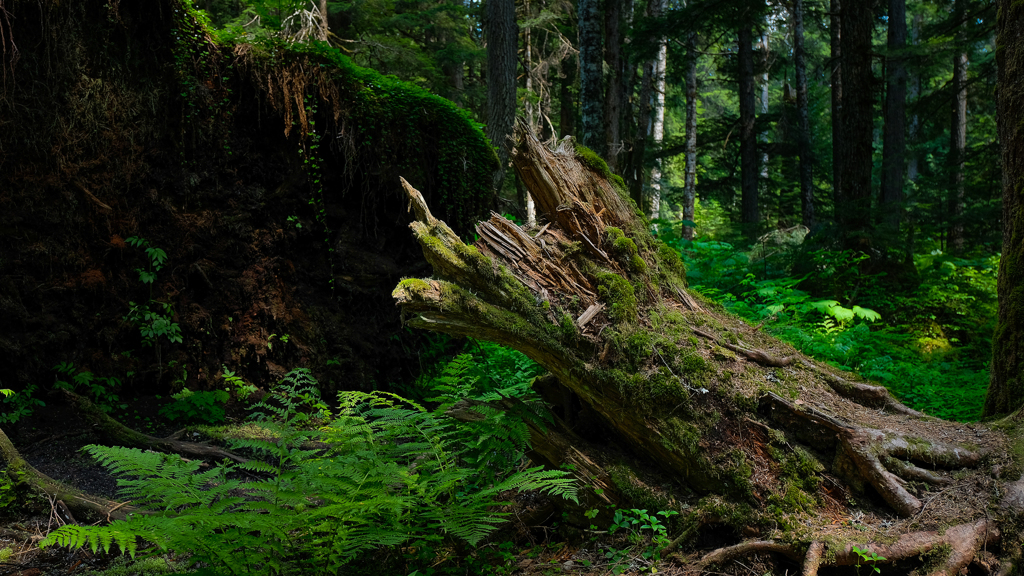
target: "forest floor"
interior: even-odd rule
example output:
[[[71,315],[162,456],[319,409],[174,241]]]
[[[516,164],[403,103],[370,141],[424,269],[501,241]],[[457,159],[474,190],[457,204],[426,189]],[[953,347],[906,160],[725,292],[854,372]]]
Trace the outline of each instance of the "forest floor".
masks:
[[[693,561],[714,549],[733,542],[736,534],[719,534],[713,529],[697,535],[685,553],[654,562],[648,557],[655,550],[648,539],[632,535],[559,526],[560,513],[544,496],[529,493],[506,495],[513,502],[504,509],[511,521],[474,551],[452,551],[452,557],[438,557],[429,571],[421,567],[400,569],[394,555],[402,551],[391,550],[372,573],[387,576],[438,574],[562,575],[595,576],[618,574],[695,574]],[[18,516],[0,517],[0,576],[53,576],[67,574],[96,574],[108,569],[108,576],[163,574],[168,570],[124,568],[117,554],[94,553],[86,549],[71,550],[53,547],[41,551],[37,545],[48,533],[64,523],[56,503],[35,496],[25,499],[13,506],[0,507],[0,512],[18,509]],[[93,495],[117,499],[117,481],[80,449],[85,445],[102,441],[70,406],[55,401],[43,411],[21,421],[11,432],[11,438],[27,460],[41,472]],[[838,534],[855,529],[867,532],[885,531],[903,523],[882,503],[859,497],[854,508],[850,506],[851,496],[838,485],[826,510]],[[167,436],[177,428],[157,413],[162,400],[152,395],[131,401],[112,415],[151,435]],[[699,574],[726,574],[735,575],[800,574],[800,566],[784,558],[755,555],[733,563],[719,572],[700,570]],[[976,502],[958,481],[955,502],[938,491],[929,498],[931,517],[937,507],[956,506],[953,516],[973,517],[964,507],[985,506],[984,498]],[[821,574],[844,576],[858,574],[856,567],[822,568]],[[906,565],[881,565],[881,574],[905,574]],[[980,434],[980,425],[962,424],[963,435]],[[381,564],[396,567],[395,571],[380,572]],[[988,492],[978,487],[979,496]]]
[[[570,574],[586,576],[651,573],[652,563],[642,558],[639,551],[633,559],[627,554],[617,562],[610,562],[606,555],[609,551],[626,550],[632,546],[624,537],[613,538],[606,535],[593,541],[570,543],[557,532],[558,513],[545,497],[530,492],[511,497],[515,502],[506,508],[512,521],[479,550],[479,555],[495,559],[492,572],[478,561],[473,571],[452,573],[523,575],[543,575]],[[94,553],[86,548],[72,550],[56,547],[40,550],[38,544],[47,534],[65,522],[54,502],[20,493],[20,500],[0,511],[0,576],[54,576],[70,574],[97,574],[109,569],[110,576],[145,575],[165,573],[154,570],[124,569],[116,553]],[[10,437],[28,462],[41,472],[90,494],[113,499],[117,497],[117,480],[80,449],[84,446],[103,441],[70,406],[55,402],[10,428]],[[130,402],[114,416],[142,431],[157,436],[167,436],[176,428],[157,413],[162,402],[157,397],[147,396]],[[682,563],[663,561],[657,565],[657,573],[670,575],[685,573]]]

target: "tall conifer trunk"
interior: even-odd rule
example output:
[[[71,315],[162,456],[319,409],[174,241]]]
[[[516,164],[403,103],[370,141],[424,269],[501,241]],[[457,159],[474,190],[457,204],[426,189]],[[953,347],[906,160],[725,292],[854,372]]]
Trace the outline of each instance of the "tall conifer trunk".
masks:
[[[998,300],[998,322],[993,341],[992,375],[984,409],[985,416],[1007,413],[1024,405],[1024,83],[1019,79],[1024,78],[1024,4],[1016,0],[998,0],[997,35],[998,92],[997,115],[1003,174],[1002,183],[1002,223],[1003,227],[1002,254],[997,284]]]
[[[609,165],[609,169],[616,173],[619,169],[619,156],[622,150],[622,139],[620,125],[622,114],[624,94],[623,83],[623,66],[621,29],[623,0],[607,0],[605,6],[605,60],[610,72],[605,93],[604,115],[605,135],[604,157]]]
[[[603,67],[600,6],[600,0],[578,0],[579,57],[580,71],[580,103],[582,115],[582,123],[579,136],[583,145],[594,150],[600,150],[604,142],[603,116]]]
[[[966,144],[967,100],[966,75],[968,63],[967,53],[961,52],[953,57],[953,76],[951,84],[953,96],[950,131],[950,143],[948,164],[950,171],[950,204],[949,249],[953,254],[962,254],[964,247],[964,232],[963,215],[965,207],[964,160]],[[954,9],[955,17],[962,21],[964,14],[964,0],[956,0]],[[963,46],[964,39],[962,32],[957,34],[958,45]],[[964,23],[960,22],[959,26],[962,31]]]
[[[842,125],[843,109],[842,54],[842,25],[841,4],[840,0],[830,0],[830,41],[831,55],[830,59],[831,87],[831,109],[833,185],[833,204],[835,208],[835,220],[839,221],[840,217],[838,208],[842,203],[842,190],[843,138]]]
[[[903,194],[903,184],[906,142],[905,127],[907,78],[904,54],[907,36],[905,0],[888,0],[888,17],[887,38],[888,56],[886,62],[887,78],[881,191],[881,213],[883,221],[892,232],[898,231]]]
[[[845,0],[842,6],[841,29],[842,79],[843,85],[841,122],[843,158],[841,168],[841,201],[836,204],[837,220],[845,230],[849,240],[859,245],[868,241],[872,192],[871,177],[873,161],[873,150],[874,76],[872,70],[872,36],[874,21],[874,0],[855,1]],[[857,235],[856,240],[850,234]]]
[[[757,136],[755,128],[755,101],[752,32],[752,27],[748,20],[741,25],[738,36],[739,84],[741,186],[741,221],[748,233],[755,230],[759,221],[757,154]]]
[[[696,32],[691,32],[687,39],[686,109],[685,132],[686,139],[683,220],[694,222],[696,171],[696,158],[697,98],[697,36]],[[685,239],[692,240],[694,236],[694,228],[689,226],[683,226],[683,235]]]
[[[813,161],[811,154],[811,145],[809,119],[804,37],[804,0],[794,0],[793,7],[794,33],[794,62],[796,80],[799,141],[800,191],[802,214],[802,223],[809,228],[814,225],[814,218]]]
[[[493,177],[493,185],[500,190],[508,164],[511,145],[509,141],[514,125],[516,109],[516,85],[515,81],[517,42],[518,35],[513,0],[487,0],[485,7],[487,16],[486,25],[488,78],[487,89],[487,136],[491,143],[497,150],[500,164]]]

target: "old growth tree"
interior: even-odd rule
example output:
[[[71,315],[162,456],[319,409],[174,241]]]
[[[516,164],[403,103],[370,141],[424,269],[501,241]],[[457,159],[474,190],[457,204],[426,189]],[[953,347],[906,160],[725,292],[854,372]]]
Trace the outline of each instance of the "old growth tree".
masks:
[[[536,459],[551,465],[572,463],[586,485],[600,487],[583,507],[660,507],[684,511],[672,549],[693,550],[696,531],[721,533],[720,548],[688,564],[698,569],[747,555],[768,553],[804,565],[803,574],[816,574],[819,566],[857,564],[856,547],[875,552],[900,569],[918,568],[928,574],[955,574],[972,562],[1006,573],[1021,555],[1016,519],[1024,508],[1020,455],[1024,444],[1012,423],[996,426],[944,422],[913,411],[891,398],[887,391],[820,364],[687,291],[685,273],[676,254],[653,239],[622,185],[593,153],[564,141],[552,151],[520,128],[513,157],[514,166],[548,223],[528,231],[497,215],[477,225],[478,241],[470,247],[433,215],[417,191],[405,183],[416,218],[411,227],[435,273],[433,278],[404,280],[393,293],[412,326],[495,341],[520,350],[547,368],[556,380],[538,385],[552,407],[553,425],[533,434]]]

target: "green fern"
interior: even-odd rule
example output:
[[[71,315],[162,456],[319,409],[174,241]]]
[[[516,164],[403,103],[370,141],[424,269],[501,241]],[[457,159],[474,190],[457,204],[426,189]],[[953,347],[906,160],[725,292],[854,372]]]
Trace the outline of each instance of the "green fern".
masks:
[[[87,451],[119,478],[120,495],[147,511],[103,527],[66,526],[50,534],[43,544],[108,550],[114,545],[133,557],[141,540],[155,544],[159,551],[189,552],[192,565],[201,563],[225,574],[332,574],[364,553],[412,542],[436,542],[445,537],[475,545],[504,521],[504,514],[494,511],[500,493],[510,490],[535,490],[575,500],[577,487],[563,472],[532,468],[493,482],[478,466],[481,459],[466,458],[481,446],[465,444],[466,425],[391,393],[343,392],[339,397],[339,411],[332,415],[321,402],[309,371],[292,371],[273,394],[258,405],[265,424],[276,432],[274,440],[252,439],[235,441],[234,448],[257,456],[245,464],[221,464],[203,472],[199,464],[173,456],[131,449],[88,446]],[[237,472],[246,472],[254,480],[237,480]],[[312,441],[322,449],[302,449]],[[308,429],[313,422],[324,422],[317,429]]]

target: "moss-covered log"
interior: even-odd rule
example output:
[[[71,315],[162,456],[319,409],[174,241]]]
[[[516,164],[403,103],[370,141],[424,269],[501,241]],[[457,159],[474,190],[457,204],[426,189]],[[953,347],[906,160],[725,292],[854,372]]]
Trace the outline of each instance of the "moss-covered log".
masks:
[[[82,517],[91,519],[98,518],[105,521],[124,519],[129,514],[137,510],[125,502],[116,502],[100,497],[84,493],[72,487],[57,481],[40,472],[24,459],[4,432],[0,429],[0,462],[6,469],[6,474],[14,484],[25,484],[30,490],[48,499],[56,507],[61,502],[66,508]]]
[[[432,278],[403,280],[393,292],[411,326],[496,341],[521,351],[547,368],[576,399],[558,409],[571,421],[573,406],[597,416],[587,440],[602,443],[611,462],[605,468],[624,470],[619,479],[645,469],[659,469],[659,482],[646,482],[647,490],[629,490],[617,481],[623,508],[653,499],[683,513],[675,526],[680,550],[693,550],[700,527],[718,526],[740,547],[716,552],[700,565],[754,553],[783,550],[814,572],[820,566],[848,564],[851,546],[884,545],[898,535],[955,553],[958,558],[934,560],[935,573],[951,573],[974,558],[979,542],[1012,558],[1016,534],[997,543],[991,531],[1001,526],[988,507],[997,494],[1008,494],[1021,474],[1022,437],[1010,419],[998,427],[937,421],[903,406],[883,389],[819,364],[685,289],[685,272],[677,254],[653,238],[620,183],[594,154],[565,140],[552,151],[521,129],[512,163],[548,222],[535,229],[524,229],[496,214],[476,227],[479,239],[470,247],[431,213],[420,193],[403,181],[416,217],[411,227],[436,275]],[[901,562],[921,552],[910,546],[885,549]],[[999,512],[1005,518],[1020,515],[1022,508],[1007,496]],[[962,539],[926,535],[956,525]]]

